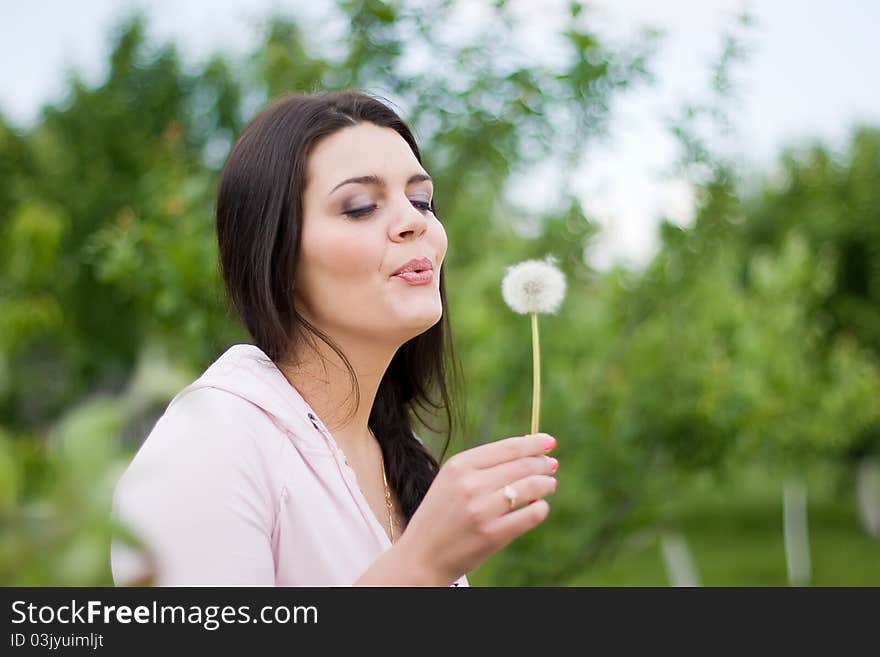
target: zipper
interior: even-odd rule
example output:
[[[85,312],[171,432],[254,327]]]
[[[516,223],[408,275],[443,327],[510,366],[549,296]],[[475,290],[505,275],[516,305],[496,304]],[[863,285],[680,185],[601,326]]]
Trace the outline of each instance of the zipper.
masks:
[[[308,416],[313,426],[323,437],[334,458],[341,475],[352,498],[355,502],[369,528],[384,549],[391,546],[391,541],[370,507],[362,490],[357,482],[356,474],[349,464],[343,453],[336,444],[329,431],[324,427],[322,422],[310,411]]]

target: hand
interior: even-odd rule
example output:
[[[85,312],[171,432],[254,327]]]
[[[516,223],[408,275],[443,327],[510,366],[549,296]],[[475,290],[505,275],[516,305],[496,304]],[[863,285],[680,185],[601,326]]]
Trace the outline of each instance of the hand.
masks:
[[[408,549],[414,559],[425,571],[436,575],[440,581],[449,583],[475,568],[491,555],[542,522],[549,514],[549,504],[543,497],[555,491],[557,482],[554,474],[558,465],[556,459],[544,455],[555,447],[556,440],[546,434],[532,434],[503,439],[478,446],[450,457],[440,469],[421,503],[398,542],[400,547]],[[512,511],[504,489],[509,484],[516,494],[516,506]]]

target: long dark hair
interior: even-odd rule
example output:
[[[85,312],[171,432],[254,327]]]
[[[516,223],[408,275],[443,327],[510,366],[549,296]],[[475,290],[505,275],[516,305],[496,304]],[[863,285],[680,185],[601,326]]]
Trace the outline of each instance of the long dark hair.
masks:
[[[395,130],[406,141],[421,164],[421,155],[411,130],[391,108],[376,98],[355,91],[288,95],[269,104],[245,126],[232,149],[221,174],[216,207],[217,233],[221,268],[230,303],[257,345],[275,364],[288,364],[296,339],[319,337],[342,359],[350,374],[358,406],[360,399],[355,373],[347,358],[328,336],[299,315],[294,306],[292,288],[299,260],[306,167],[309,154],[319,140],[343,128],[366,122]],[[418,507],[439,469],[439,462],[413,433],[413,417],[435,433],[441,433],[423,414],[445,413],[445,441],[440,457],[441,463],[452,439],[454,425],[461,422],[462,408],[453,405],[453,392],[460,387],[461,373],[454,351],[442,268],[438,284],[443,308],[441,320],[421,334],[404,343],[394,355],[380,383],[368,423],[380,443],[390,482],[399,497],[407,522]]]

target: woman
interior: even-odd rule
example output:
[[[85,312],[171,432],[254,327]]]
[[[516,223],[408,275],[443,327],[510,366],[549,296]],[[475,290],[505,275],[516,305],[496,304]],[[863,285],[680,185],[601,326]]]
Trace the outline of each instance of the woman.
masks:
[[[270,104],[243,129],[222,171],[216,209],[221,267],[229,298],[255,343],[230,347],[196,381],[175,396],[119,481],[114,496],[114,513],[143,539],[146,549],[140,552],[116,542],[112,547],[112,571],[116,584],[147,582],[159,585],[468,586],[467,573],[518,536],[542,523],[550,509],[544,497],[555,489],[557,460],[545,455],[556,443],[546,434],[511,437],[457,453],[440,466],[412,430],[412,413],[435,404],[428,393],[436,388],[449,415],[444,366],[450,344],[442,266],[447,248],[446,232],[434,212],[432,183],[408,126],[382,102],[357,92],[290,96]]]

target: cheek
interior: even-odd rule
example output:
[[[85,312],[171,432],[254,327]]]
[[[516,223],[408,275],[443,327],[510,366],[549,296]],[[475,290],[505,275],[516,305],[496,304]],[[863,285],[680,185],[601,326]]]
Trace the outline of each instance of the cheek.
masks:
[[[436,223],[436,227],[432,232],[432,240],[439,264],[443,261],[447,250],[448,244],[446,232],[442,224],[438,221]]]
[[[350,229],[334,230],[329,227],[320,231],[312,231],[303,235],[302,252],[303,268],[307,275],[310,292],[319,295],[323,291],[329,294],[339,294],[338,286],[354,287],[360,282],[364,282],[375,276],[380,265],[381,251],[373,242],[375,238],[366,231],[355,231]]]

